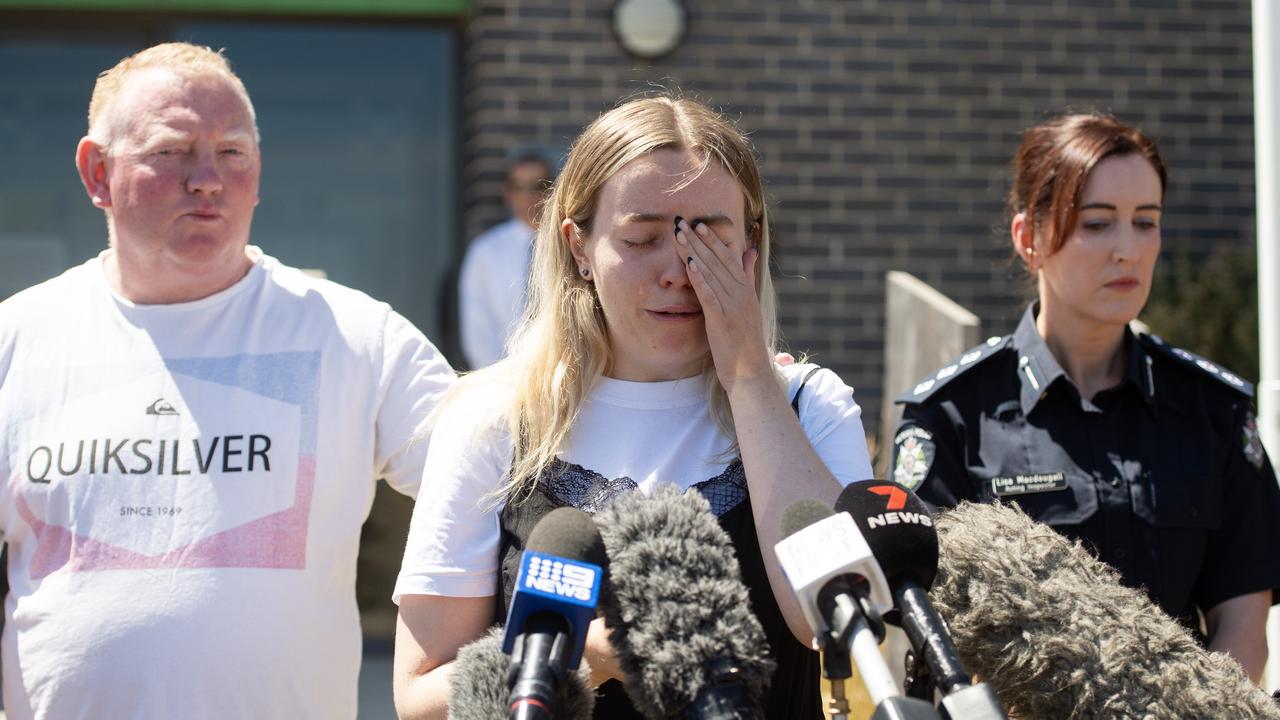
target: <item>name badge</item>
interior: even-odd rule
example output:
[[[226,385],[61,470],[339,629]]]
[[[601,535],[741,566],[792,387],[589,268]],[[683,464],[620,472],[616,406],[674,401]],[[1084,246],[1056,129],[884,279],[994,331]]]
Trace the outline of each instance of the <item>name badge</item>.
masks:
[[[1057,472],[1022,474],[1010,477],[992,477],[991,482],[992,492],[999,497],[1013,496],[1062,490],[1068,487],[1064,471]]]

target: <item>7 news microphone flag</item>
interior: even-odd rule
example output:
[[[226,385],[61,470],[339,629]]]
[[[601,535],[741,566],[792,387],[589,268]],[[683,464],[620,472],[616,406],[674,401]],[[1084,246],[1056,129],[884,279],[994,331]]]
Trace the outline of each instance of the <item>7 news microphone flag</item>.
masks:
[[[827,713],[834,718],[846,718],[850,708],[844,698],[844,681],[852,676],[851,660],[856,664],[865,688],[876,707],[876,717],[934,720],[939,716],[929,703],[902,696],[878,648],[884,631],[881,615],[892,607],[889,586],[871,550],[852,518],[847,513],[836,513],[819,500],[803,499],[785,509],[780,530],[785,538],[775,545],[775,553],[820,648],[824,653],[823,673],[831,682],[831,704]]]
[[[944,716],[958,720],[1005,720],[1006,716],[990,685],[974,682],[963,666],[945,625],[933,607],[927,594],[938,570],[939,544],[932,516],[924,502],[908,489],[892,482],[864,481],[850,484],[843,490],[835,505],[836,510],[853,518],[887,579],[901,624],[911,643],[916,661],[921,659],[942,693],[941,705]],[[931,698],[933,693],[925,691],[916,696]]]

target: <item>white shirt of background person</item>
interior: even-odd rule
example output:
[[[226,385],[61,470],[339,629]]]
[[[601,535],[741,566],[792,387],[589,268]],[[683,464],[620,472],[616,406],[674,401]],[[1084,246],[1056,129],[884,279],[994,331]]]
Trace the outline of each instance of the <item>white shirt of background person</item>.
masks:
[[[539,154],[519,157],[511,166],[504,184],[503,197],[513,217],[478,236],[469,245],[460,273],[459,292],[462,348],[468,363],[473,370],[496,362],[505,354],[505,344],[518,323],[524,308],[533,236],[542,204],[551,179],[551,167]]]

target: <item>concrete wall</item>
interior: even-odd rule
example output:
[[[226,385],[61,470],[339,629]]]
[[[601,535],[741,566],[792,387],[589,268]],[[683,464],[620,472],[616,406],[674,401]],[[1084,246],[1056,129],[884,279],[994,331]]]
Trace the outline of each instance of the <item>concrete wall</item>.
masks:
[[[978,317],[910,274],[893,270],[886,276],[886,319],[884,356],[885,364],[883,388],[907,389],[979,342],[980,322]],[[888,448],[892,441],[892,434],[902,413],[900,406],[894,406],[893,399],[900,391],[892,390],[882,396],[879,428],[878,461],[875,467],[877,477],[887,477]]]

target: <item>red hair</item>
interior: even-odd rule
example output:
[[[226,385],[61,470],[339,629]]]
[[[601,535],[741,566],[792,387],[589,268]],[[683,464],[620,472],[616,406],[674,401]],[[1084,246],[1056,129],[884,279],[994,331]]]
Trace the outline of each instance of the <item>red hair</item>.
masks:
[[[1166,167],[1154,141],[1140,131],[1108,115],[1091,113],[1066,115],[1027,129],[1014,159],[1014,180],[1007,202],[1010,217],[1025,212],[1033,237],[1038,229],[1048,227],[1048,245],[1044,250],[1044,255],[1052,255],[1061,247],[1077,221],[1081,197],[1089,175],[1098,163],[1108,157],[1135,154],[1149,161],[1160,178],[1162,201],[1167,181]]]

